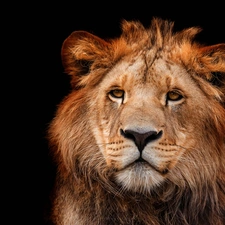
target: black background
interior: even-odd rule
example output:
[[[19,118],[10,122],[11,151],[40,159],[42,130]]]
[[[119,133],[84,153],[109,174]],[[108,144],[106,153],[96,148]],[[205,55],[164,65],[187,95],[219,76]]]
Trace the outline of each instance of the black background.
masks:
[[[17,12],[12,16],[10,25],[6,25],[6,32],[2,36],[8,39],[11,50],[7,50],[6,58],[8,63],[2,65],[6,70],[7,83],[3,85],[8,89],[5,93],[6,105],[9,110],[6,131],[8,157],[3,159],[7,165],[6,169],[7,173],[5,185],[10,193],[2,197],[8,197],[4,208],[7,213],[7,224],[13,224],[14,219],[17,224],[45,224],[44,212],[48,209],[49,197],[53,185],[55,174],[55,168],[51,161],[46,138],[46,131],[49,123],[53,117],[57,105],[70,90],[69,78],[63,71],[60,54],[62,42],[70,33],[76,30],[85,30],[103,38],[112,38],[120,35],[120,23],[122,19],[141,21],[147,27],[154,16],[175,21],[175,31],[192,26],[199,26],[204,29],[196,39],[208,45],[225,42],[224,19],[225,12],[222,3],[212,2],[200,4],[196,2],[184,1],[173,2],[169,1],[144,1],[136,1],[120,2],[107,1],[100,3],[95,1],[89,2],[67,1],[50,3],[27,3],[23,5],[12,5]],[[16,167],[11,169],[11,160]],[[9,15],[6,20],[10,19]]]

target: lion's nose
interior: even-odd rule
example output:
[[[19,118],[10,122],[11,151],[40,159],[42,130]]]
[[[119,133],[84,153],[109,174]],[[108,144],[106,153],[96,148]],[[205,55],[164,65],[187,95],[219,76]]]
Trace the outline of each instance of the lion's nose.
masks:
[[[159,139],[162,135],[162,131],[158,132],[151,130],[147,132],[143,133],[140,133],[136,131],[132,130],[122,130],[121,128],[121,135],[125,137],[126,138],[133,140],[140,152],[141,152],[148,143],[154,140],[155,140]]]

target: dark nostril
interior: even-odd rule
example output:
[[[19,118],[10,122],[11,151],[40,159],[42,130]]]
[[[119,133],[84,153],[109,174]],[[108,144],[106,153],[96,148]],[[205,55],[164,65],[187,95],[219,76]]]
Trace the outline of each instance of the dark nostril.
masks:
[[[121,128],[121,135],[125,137],[126,138],[130,139],[134,141],[140,152],[141,151],[142,151],[147,144],[152,141],[155,140],[159,139],[162,135],[162,131],[158,132],[154,131],[149,131],[145,133],[140,133],[133,130],[122,130]]]

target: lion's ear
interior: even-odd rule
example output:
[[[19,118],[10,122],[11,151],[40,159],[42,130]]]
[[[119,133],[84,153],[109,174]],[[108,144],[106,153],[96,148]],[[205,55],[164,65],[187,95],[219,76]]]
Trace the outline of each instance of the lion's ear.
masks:
[[[224,91],[225,89],[225,44],[217,44],[219,45],[215,45],[204,47],[199,49],[198,56],[197,55],[198,67],[197,72],[203,76],[210,82],[214,85],[220,88]]]
[[[62,63],[66,73],[71,75],[71,84],[73,88],[77,88],[81,86],[85,86],[88,82],[92,82],[88,76],[94,69],[99,68],[105,67],[108,65],[101,65],[103,64],[107,64],[107,62],[110,62],[109,56],[110,56],[109,52],[109,48],[110,44],[104,40],[96,36],[84,31],[74,31],[64,42],[61,51]],[[95,80],[99,78],[97,76]]]

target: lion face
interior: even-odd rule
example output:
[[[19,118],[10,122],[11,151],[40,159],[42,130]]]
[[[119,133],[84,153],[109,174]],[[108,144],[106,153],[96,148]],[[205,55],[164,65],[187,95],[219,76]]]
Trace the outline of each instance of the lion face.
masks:
[[[197,139],[196,136],[204,124],[205,116],[199,117],[207,106],[201,103],[207,101],[206,97],[184,69],[171,61],[162,58],[155,60],[151,66],[146,63],[144,57],[140,55],[121,61],[107,74],[94,92],[98,94],[89,107],[91,110],[90,119],[92,126],[92,131],[95,137],[97,145],[104,156],[107,166],[116,170],[115,178],[117,182],[126,188],[137,191],[148,189],[160,184],[165,179],[167,174],[175,167],[182,155],[195,148]],[[90,95],[94,95],[91,91]]]
[[[61,105],[55,121],[52,126],[54,140],[51,141],[60,145],[61,158],[65,159],[65,167],[74,167],[74,161],[78,162],[78,173],[82,165],[83,174],[93,173],[89,178],[102,171],[113,171],[113,176],[109,177],[125,189],[142,192],[149,192],[155,187],[169,180],[175,183],[185,177],[192,177],[202,168],[208,169],[208,165],[211,165],[211,155],[218,151],[219,145],[224,145],[225,116],[224,107],[224,75],[225,69],[224,65],[225,44],[206,47],[202,47],[192,42],[193,37],[199,30],[195,28],[185,30],[173,36],[168,27],[161,22],[156,20],[157,26],[153,24],[150,32],[146,30],[138,23],[124,23],[123,32],[120,38],[109,41],[105,41],[89,33],[81,31],[72,33],[65,41],[62,48],[62,59],[65,70],[71,77],[72,92]],[[195,179],[189,178],[189,186]],[[166,33],[165,38],[162,33]]]

